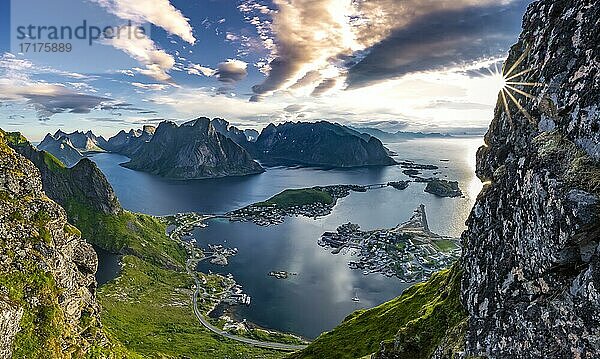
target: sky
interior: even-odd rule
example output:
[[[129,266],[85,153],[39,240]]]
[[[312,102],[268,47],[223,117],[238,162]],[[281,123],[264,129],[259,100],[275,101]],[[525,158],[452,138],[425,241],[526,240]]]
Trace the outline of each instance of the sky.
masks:
[[[34,142],[59,128],[67,131],[91,129],[98,134],[110,137],[122,129],[137,128],[166,119],[184,121],[202,116],[225,118],[238,127],[260,129],[270,122],[326,120],[359,127],[373,127],[388,131],[413,131],[459,133],[483,133],[491,119],[501,81],[489,72],[501,67],[510,46],[516,42],[528,0],[134,0],[0,0],[0,128],[10,131],[21,131]],[[80,39],[51,37],[44,26],[75,28],[83,23],[127,35]],[[37,52],[22,46],[37,41],[70,44],[71,52]],[[33,31],[20,38],[19,26],[33,25]]]

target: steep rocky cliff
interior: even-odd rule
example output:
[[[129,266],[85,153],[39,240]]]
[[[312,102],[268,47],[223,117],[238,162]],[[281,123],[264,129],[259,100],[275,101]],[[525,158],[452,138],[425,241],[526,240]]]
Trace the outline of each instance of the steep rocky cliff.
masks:
[[[249,150],[258,158],[270,165],[282,165],[297,164],[315,166],[346,167],[374,166],[379,165],[391,165],[396,163],[388,154],[387,150],[377,138],[361,134],[347,127],[325,121],[314,123],[295,123],[289,122],[276,126],[271,124],[262,131],[255,143],[250,143]]]
[[[82,357],[93,348],[106,347],[108,342],[101,330],[98,311],[99,307],[95,300],[96,282],[94,277],[97,267],[97,257],[92,247],[81,239],[79,231],[68,224],[64,210],[46,196],[42,189],[40,173],[32,163],[16,153],[5,144],[5,134],[0,129],[0,260],[2,264],[0,268],[0,357],[45,358]]]
[[[169,268],[181,268],[185,254],[179,245],[172,241],[164,241],[165,233],[165,225],[158,219],[148,215],[133,213],[124,210],[119,203],[112,187],[95,163],[87,159],[83,159],[75,167],[67,168],[58,160],[50,154],[36,149],[19,133],[7,133],[5,137],[8,145],[35,165],[41,173],[43,191],[65,209],[69,222],[77,227],[85,240],[108,251],[134,254],[155,264]]]
[[[264,171],[260,165],[251,158],[247,151],[234,142],[217,131],[208,118],[200,118],[180,125],[167,121],[160,123],[152,139],[141,146],[139,150],[132,154],[131,161],[123,165],[128,168],[139,170],[174,179],[194,179],[233,176],[240,176],[260,173]]]
[[[600,191],[600,8],[595,0],[544,0],[531,4],[525,16],[524,29],[518,43],[513,46],[505,66],[505,73],[515,66],[512,74],[526,73],[510,81],[540,84],[536,86],[516,86],[532,94],[531,99],[511,91],[526,111],[522,111],[508,98],[508,107],[500,100],[485,140],[486,145],[479,150],[477,157],[477,174],[484,181],[490,181],[477,200],[468,222],[468,230],[463,234],[464,254],[463,259],[462,300],[470,316],[466,338],[466,354],[499,358],[513,357],[518,358],[596,358],[600,356],[600,224],[598,203]]]

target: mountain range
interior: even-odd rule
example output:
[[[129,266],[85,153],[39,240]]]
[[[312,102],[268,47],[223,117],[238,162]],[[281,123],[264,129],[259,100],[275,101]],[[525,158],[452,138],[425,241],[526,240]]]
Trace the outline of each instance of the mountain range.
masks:
[[[89,151],[106,151],[126,155],[132,160],[122,165],[132,169],[149,172],[160,176],[178,179],[195,179],[245,175],[260,173],[264,171],[254,160],[269,166],[282,165],[297,165],[331,167],[387,166],[395,164],[389,153],[378,138],[338,124],[322,121],[316,123],[288,122],[278,125],[269,125],[260,132],[253,130],[241,130],[221,118],[210,119],[202,117],[178,126],[174,122],[164,121],[157,127],[146,125],[140,130],[121,131],[108,140],[89,131],[67,134],[59,130],[54,135],[48,134],[38,148],[53,154],[68,166],[74,165]]]
[[[288,122],[278,125],[271,124],[264,128],[255,142],[248,143],[244,146],[260,160],[269,165],[302,165],[344,168],[345,167],[380,166],[392,165],[396,163],[388,154],[388,152],[379,139],[371,136],[362,134],[344,126],[326,121],[320,121],[315,123],[301,122]]]

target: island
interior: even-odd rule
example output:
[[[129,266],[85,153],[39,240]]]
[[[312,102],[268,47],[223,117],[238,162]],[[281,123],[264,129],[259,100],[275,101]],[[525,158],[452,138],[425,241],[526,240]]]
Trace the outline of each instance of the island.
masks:
[[[310,188],[298,189],[287,189],[280,193],[265,201],[256,203],[246,207],[230,212],[226,214],[230,221],[253,222],[258,225],[263,226],[275,225],[283,223],[286,216],[304,216],[314,218],[325,216],[330,214],[338,199],[348,196],[351,191],[364,192],[366,190],[365,186],[353,185],[332,185],[330,186],[318,186]]]
[[[432,179],[428,181],[428,182],[426,187],[424,191],[435,195],[441,197],[459,197],[463,195],[462,191],[460,190],[459,185],[457,181],[450,181],[439,179]]]
[[[336,232],[325,232],[318,241],[318,245],[331,250],[331,254],[349,253],[359,258],[348,263],[349,268],[363,270],[363,274],[379,273],[389,277],[395,276],[403,282],[411,282],[427,279],[435,272],[448,267],[460,257],[460,250],[459,239],[441,236],[430,231],[428,224],[424,205],[420,205],[409,220],[392,229],[380,229],[363,232],[358,224],[348,223],[337,228]]]

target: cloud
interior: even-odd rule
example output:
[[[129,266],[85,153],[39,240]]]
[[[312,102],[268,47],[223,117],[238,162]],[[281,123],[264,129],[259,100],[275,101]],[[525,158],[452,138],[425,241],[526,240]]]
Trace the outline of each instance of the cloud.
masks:
[[[240,98],[236,97],[216,95],[213,89],[209,88],[180,88],[172,93],[166,94],[154,94],[149,98],[154,104],[162,106],[168,106],[175,112],[174,116],[180,118],[188,118],[201,116],[226,118],[231,121],[240,121],[253,124],[260,123],[260,118],[265,118],[276,119],[280,110],[280,105],[268,102],[252,103]]]
[[[112,101],[112,99],[104,97],[90,95],[78,93],[60,85],[37,82],[26,82],[21,80],[7,79],[0,79],[0,98],[6,101],[15,101],[24,100],[27,104],[35,109],[40,120],[45,120],[57,113],[89,113],[91,110],[99,108],[102,104]]]
[[[284,108],[284,111],[288,112],[293,113],[301,111],[304,107],[305,106],[297,104],[293,104]]]
[[[136,82],[132,82],[131,85],[138,88],[149,90],[156,90],[158,91],[163,90],[169,87],[169,85],[163,84],[158,84],[154,83],[150,84]]]
[[[203,75],[209,77],[215,75],[217,71],[208,67],[207,67],[197,64],[190,63],[185,69],[189,73],[187,74],[198,75],[198,76]]]
[[[32,79],[32,75],[42,72],[63,76],[67,78],[80,78],[68,72],[59,71],[49,68],[36,66],[28,60],[20,59],[11,54],[5,53],[0,58],[0,99],[4,102],[24,102],[35,110],[40,120],[46,120],[54,114],[67,112],[72,113],[87,113],[113,100],[105,97],[81,93],[76,90],[96,91],[96,90],[84,82],[65,82],[73,88],[69,88],[62,84],[56,84]]]
[[[435,20],[427,30],[433,36],[432,40],[427,39],[428,34],[421,34],[419,39],[425,43],[419,48],[415,39],[414,47],[419,53],[412,55],[409,50],[398,54],[398,48],[389,51],[388,58],[377,71],[382,73],[391,66],[392,76],[395,64],[392,53],[406,57],[412,62],[417,63],[432,49],[434,56],[447,52],[445,57],[439,56],[439,64],[451,65],[454,55],[460,56],[462,51],[471,53],[476,46],[489,39],[479,39],[474,35],[469,34],[469,40],[463,40],[461,36],[466,34],[455,31],[463,20],[470,24],[477,20],[470,20],[468,16],[480,17],[488,12],[490,6],[496,6],[500,9],[511,4],[514,0],[371,0],[367,1],[315,0],[273,0],[277,11],[269,11],[254,0],[246,0],[239,8],[245,15],[246,21],[255,26],[264,44],[268,40],[272,44],[270,61],[263,66],[269,75],[263,82],[253,87],[254,99],[261,98],[279,90],[294,89],[305,86],[310,82],[316,86],[315,95],[320,94],[322,87],[331,83],[331,72],[335,68],[343,79],[346,75],[346,69],[358,63],[356,71],[351,74],[351,85],[357,85],[359,72],[366,76],[377,56],[373,53],[401,41],[387,40],[403,31],[411,32],[416,39],[419,35],[414,29],[429,21]],[[514,24],[521,16],[515,12],[505,14],[496,12],[488,17],[495,17],[491,25],[479,23],[489,29],[497,25],[497,41],[490,45],[506,50],[506,42],[518,32],[519,26]],[[435,41],[448,29],[452,30],[445,41]],[[435,14],[446,14],[440,27],[437,22],[443,17],[436,18]],[[474,24],[465,28],[482,34]],[[453,44],[459,48],[453,55],[449,50]],[[500,25],[503,20],[509,25]],[[522,4],[525,0],[515,0]]]
[[[230,84],[234,84],[244,79],[248,75],[247,68],[247,63],[239,60],[232,59],[228,59],[227,61],[219,63],[215,74],[218,80],[224,83]]]
[[[350,2],[327,0],[329,1],[299,1],[275,0],[278,11],[272,14],[272,30],[276,47],[276,57],[269,62],[270,71],[268,76],[263,83],[253,87],[254,93],[260,95],[268,94],[280,89],[287,88],[311,71],[318,71],[326,69],[341,54],[348,54],[361,47],[355,42],[348,16],[354,12]]]
[[[369,53],[348,71],[347,83],[350,89],[414,72],[436,70],[472,62],[485,58],[496,57],[505,53],[518,34],[520,18],[528,1],[521,0],[509,5],[473,6],[466,8],[438,11],[419,18],[407,26],[395,30],[386,38],[369,49]]]
[[[193,30],[187,18],[167,0],[92,0],[108,10],[110,12],[122,19],[130,20],[138,24],[148,22],[162,28],[171,34],[177,35],[185,41],[191,44],[195,44],[196,40],[193,34]]]
[[[333,88],[337,83],[337,79],[333,78],[327,78],[329,79],[325,79],[318,84],[314,89],[312,93],[312,96],[320,96]]]
[[[442,100],[435,100],[421,108],[428,109],[440,109],[463,110],[488,110],[490,106],[487,104],[471,102],[456,101]]]
[[[145,36],[121,37],[115,37],[111,39],[105,39],[104,42],[114,47],[123,51],[142,64],[145,68],[134,68],[137,72],[153,78],[158,81],[167,82],[172,78],[168,73],[175,66],[175,62],[174,58],[163,50],[158,48],[154,42],[149,37]],[[123,28],[129,27],[125,25]]]

